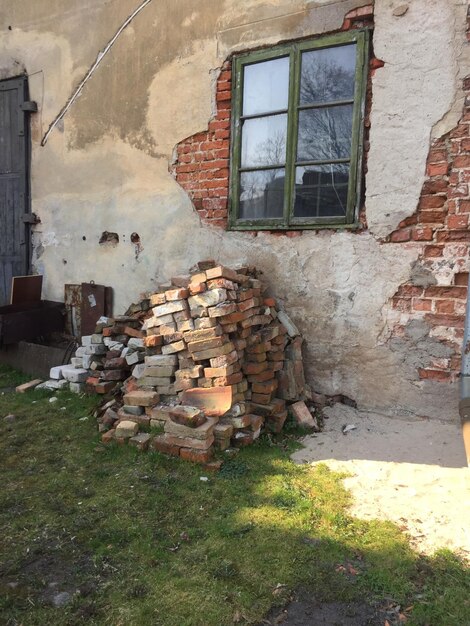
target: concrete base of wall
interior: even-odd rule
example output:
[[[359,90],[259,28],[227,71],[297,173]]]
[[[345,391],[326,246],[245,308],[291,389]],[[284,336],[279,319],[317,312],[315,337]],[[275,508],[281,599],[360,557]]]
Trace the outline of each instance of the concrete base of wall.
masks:
[[[49,378],[49,372],[51,367],[62,364],[66,353],[67,348],[61,348],[26,342],[20,342],[0,349],[0,364],[8,365],[30,375],[45,378]]]

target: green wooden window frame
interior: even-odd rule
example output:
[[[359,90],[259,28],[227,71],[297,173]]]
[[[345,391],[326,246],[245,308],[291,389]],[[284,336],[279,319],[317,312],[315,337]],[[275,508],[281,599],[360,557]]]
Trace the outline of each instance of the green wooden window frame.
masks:
[[[324,36],[310,40],[298,42],[234,56],[232,68],[232,127],[229,220],[229,228],[233,230],[289,230],[331,228],[358,228],[358,212],[361,193],[363,146],[363,129],[368,61],[369,31],[365,29]],[[301,56],[303,52],[324,48],[329,48],[356,43],[356,68],[353,100],[344,100],[343,104],[353,104],[352,123],[351,150],[350,158],[341,160],[350,163],[346,210],[346,216],[323,217],[294,217],[295,185],[295,176],[299,115],[300,110],[311,107],[300,103]],[[287,113],[287,130],[283,217],[260,219],[239,219],[239,210],[241,159],[241,139],[244,119],[242,115],[244,66],[283,57],[290,57],[288,108],[282,112]],[[334,102],[325,106],[338,106],[341,102]],[[312,161],[310,165],[320,165],[321,161]]]

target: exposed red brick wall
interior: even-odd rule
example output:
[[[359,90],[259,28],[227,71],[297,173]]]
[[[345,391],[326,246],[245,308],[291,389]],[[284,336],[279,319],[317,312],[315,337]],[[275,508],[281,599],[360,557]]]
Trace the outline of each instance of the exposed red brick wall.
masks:
[[[228,209],[230,138],[231,82],[231,61],[226,61],[223,66],[217,81],[216,92],[216,103],[217,109],[215,117],[209,122],[208,130],[189,137],[178,144],[176,161],[173,165],[173,172],[178,182],[188,193],[198,214],[206,223],[223,228],[227,227]]]
[[[231,61],[227,60],[223,66],[216,84],[216,115],[209,123],[208,130],[188,137],[177,145],[176,159],[172,166],[172,171],[177,181],[189,195],[197,212],[204,222],[226,230],[228,218],[229,177],[231,90]],[[341,30],[350,30],[373,25],[373,5],[368,5],[349,12],[345,17]],[[375,70],[383,65],[382,61],[371,59],[366,113],[365,132],[365,155],[367,154],[368,140],[368,116],[370,109],[371,90],[370,77]],[[271,231],[274,235],[294,237],[302,235],[302,231]],[[361,210],[361,221],[365,227],[365,213]]]
[[[419,369],[420,379],[451,380],[457,377],[460,365],[467,293],[468,263],[470,248],[470,232],[469,228],[470,200],[470,76],[464,82],[466,97],[463,113],[460,122],[452,131],[432,144],[427,161],[427,179],[424,184],[416,213],[402,222],[397,230],[390,235],[390,242],[394,244],[413,242],[421,246],[419,263],[436,276],[437,284],[425,288],[414,286],[411,281],[401,286],[392,300],[392,306],[405,314],[404,319],[423,319],[436,331],[440,328],[447,329],[445,342],[453,348],[454,356],[449,359],[438,359],[428,368]],[[451,279],[439,277],[441,268],[447,268]],[[399,335],[402,330],[399,325],[394,332]]]

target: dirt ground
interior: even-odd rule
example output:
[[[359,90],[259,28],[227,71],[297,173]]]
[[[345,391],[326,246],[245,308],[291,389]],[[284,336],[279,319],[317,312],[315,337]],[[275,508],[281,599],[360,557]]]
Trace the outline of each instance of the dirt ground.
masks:
[[[467,466],[459,422],[453,424],[427,420],[390,418],[382,415],[361,412],[340,403],[325,409],[325,427],[323,432],[307,436],[302,440],[303,448],[292,455],[293,460],[299,463],[312,463],[325,462],[331,469],[347,472],[350,476],[343,482],[353,495],[352,514],[363,519],[381,519],[393,521],[407,534],[416,549],[429,555],[439,548],[449,548],[470,560],[470,470]],[[357,427],[343,434],[343,428],[348,425]]]
[[[349,603],[341,602],[320,603],[309,597],[300,597],[290,604],[282,612],[276,612],[263,623],[269,626],[384,626],[387,613],[375,609],[366,603],[354,602]],[[389,622],[390,626],[395,622]]]

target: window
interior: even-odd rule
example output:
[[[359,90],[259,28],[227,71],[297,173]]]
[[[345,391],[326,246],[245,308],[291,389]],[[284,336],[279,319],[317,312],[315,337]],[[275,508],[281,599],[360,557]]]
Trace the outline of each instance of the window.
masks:
[[[293,229],[331,227],[354,227],[357,223],[357,206],[360,195],[363,122],[368,39],[368,31],[354,31],[236,56],[233,66],[233,93],[230,228],[235,229]]]

